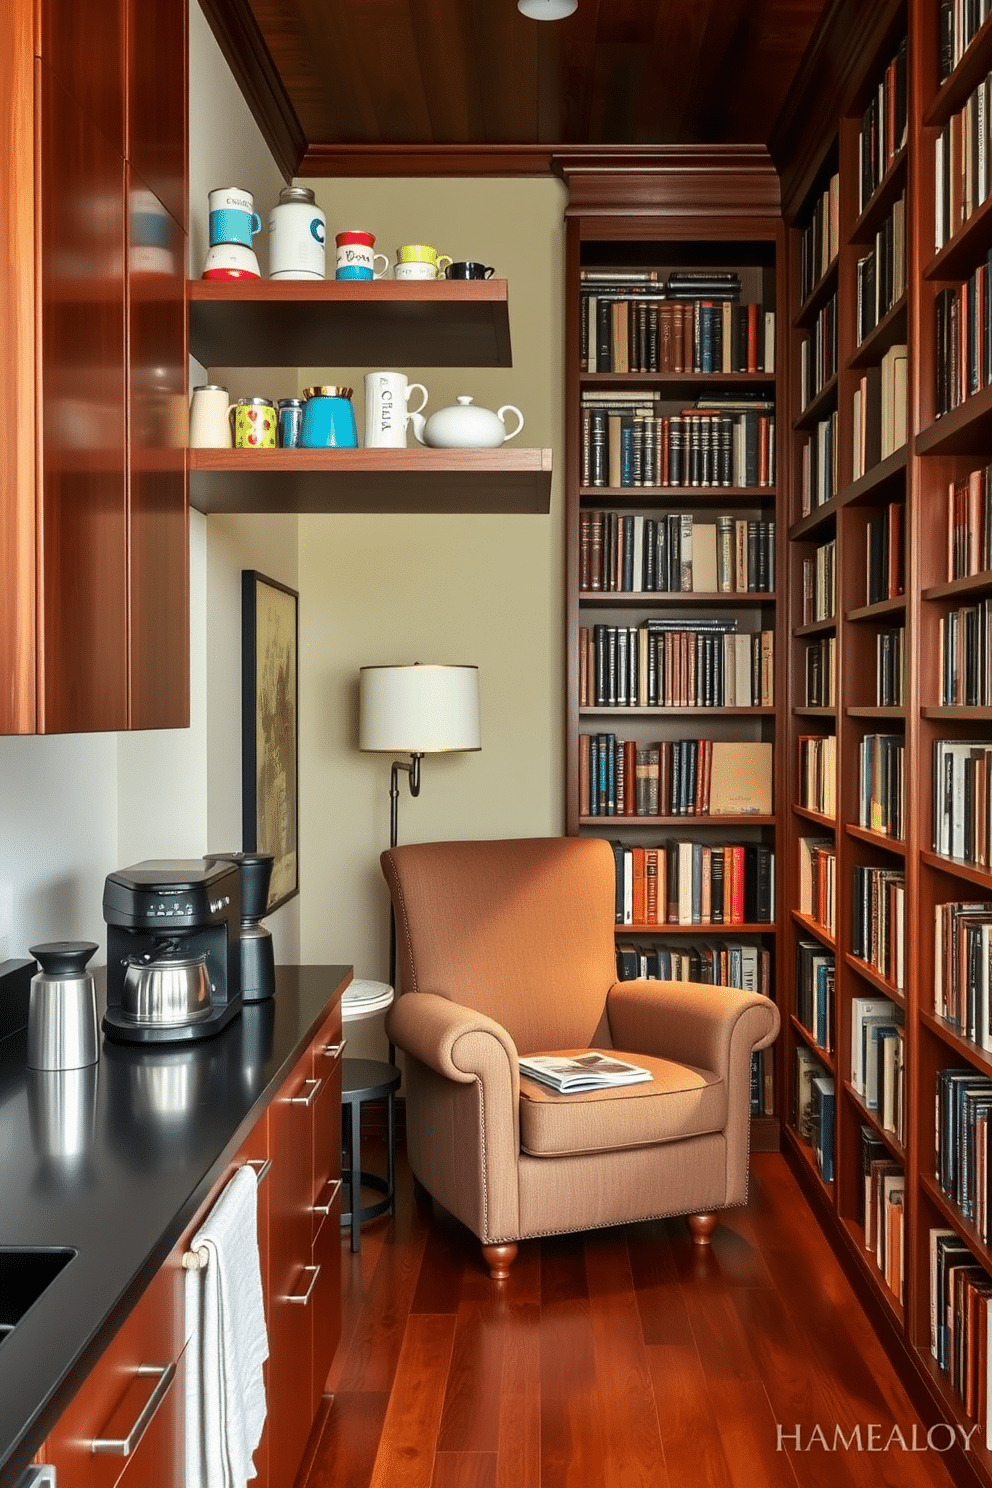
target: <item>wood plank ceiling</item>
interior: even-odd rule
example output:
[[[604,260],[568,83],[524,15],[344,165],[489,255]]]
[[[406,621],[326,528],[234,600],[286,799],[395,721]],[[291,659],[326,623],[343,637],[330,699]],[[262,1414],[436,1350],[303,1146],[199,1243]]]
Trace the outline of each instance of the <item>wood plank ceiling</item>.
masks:
[[[434,171],[478,168],[480,153],[514,173],[544,170],[555,147],[766,142],[826,0],[580,0],[575,14],[559,22],[537,22],[520,15],[514,0],[200,0],[206,14],[286,174],[373,174],[406,158],[412,171],[429,160]]]

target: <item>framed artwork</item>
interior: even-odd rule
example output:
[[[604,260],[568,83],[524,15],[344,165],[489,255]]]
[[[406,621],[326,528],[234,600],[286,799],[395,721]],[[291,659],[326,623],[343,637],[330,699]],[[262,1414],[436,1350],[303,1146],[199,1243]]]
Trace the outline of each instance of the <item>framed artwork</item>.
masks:
[[[299,892],[298,849],[298,593],[254,570],[242,570],[242,798],[244,851],[272,853],[274,859],[267,910],[271,911]]]

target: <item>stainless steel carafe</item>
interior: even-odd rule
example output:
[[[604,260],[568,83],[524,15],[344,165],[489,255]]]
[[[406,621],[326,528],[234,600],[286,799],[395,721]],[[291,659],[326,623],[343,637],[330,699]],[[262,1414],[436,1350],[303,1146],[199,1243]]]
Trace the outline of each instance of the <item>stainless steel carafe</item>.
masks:
[[[89,942],[56,942],[32,946],[29,952],[39,963],[41,969],[32,979],[29,1000],[26,1061],[29,1068],[44,1070],[78,1069],[97,1063],[99,1054],[95,989],[92,974],[84,969],[98,946]]]

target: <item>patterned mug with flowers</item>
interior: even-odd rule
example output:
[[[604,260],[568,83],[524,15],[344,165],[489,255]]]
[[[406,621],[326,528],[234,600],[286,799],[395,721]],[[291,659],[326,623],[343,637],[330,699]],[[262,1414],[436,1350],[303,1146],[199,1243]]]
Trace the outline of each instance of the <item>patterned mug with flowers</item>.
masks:
[[[277,408],[272,400],[258,397],[240,398],[232,410],[234,421],[234,443],[237,448],[276,448]]]

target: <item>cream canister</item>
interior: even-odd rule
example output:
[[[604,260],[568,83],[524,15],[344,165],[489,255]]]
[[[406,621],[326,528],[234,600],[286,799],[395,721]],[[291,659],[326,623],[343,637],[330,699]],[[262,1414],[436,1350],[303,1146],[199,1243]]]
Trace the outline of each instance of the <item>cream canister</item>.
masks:
[[[281,190],[278,203],[269,214],[269,276],[274,279],[325,279],[325,214],[316,204],[314,192],[305,186],[288,186]]]

